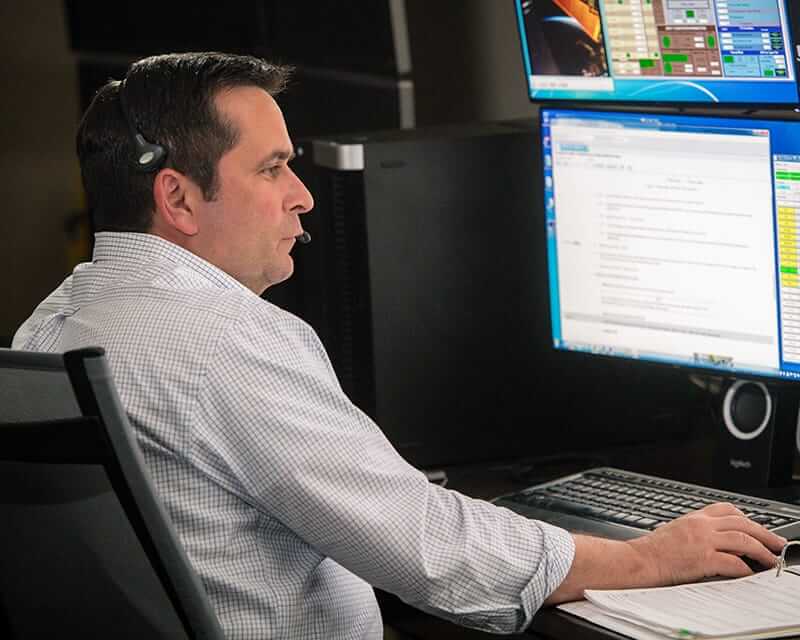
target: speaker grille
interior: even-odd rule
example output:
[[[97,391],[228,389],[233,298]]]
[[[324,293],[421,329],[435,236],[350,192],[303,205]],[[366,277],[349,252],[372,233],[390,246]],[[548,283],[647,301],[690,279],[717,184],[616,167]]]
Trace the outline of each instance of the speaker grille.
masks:
[[[753,384],[745,384],[739,390],[732,402],[732,418],[737,427],[743,432],[748,433],[755,431],[762,423],[766,417],[767,405],[767,401],[766,397],[759,387]]]

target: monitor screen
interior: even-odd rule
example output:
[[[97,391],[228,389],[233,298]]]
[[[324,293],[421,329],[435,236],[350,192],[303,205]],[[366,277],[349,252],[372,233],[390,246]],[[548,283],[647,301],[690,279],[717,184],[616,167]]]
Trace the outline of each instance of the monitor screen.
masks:
[[[556,349],[698,367],[732,375],[800,379],[800,121],[542,108],[540,117],[552,337]]]
[[[800,36],[800,6],[791,0],[515,0],[527,84],[531,100],[591,101],[796,105],[800,100],[797,76],[800,53],[793,44]]]

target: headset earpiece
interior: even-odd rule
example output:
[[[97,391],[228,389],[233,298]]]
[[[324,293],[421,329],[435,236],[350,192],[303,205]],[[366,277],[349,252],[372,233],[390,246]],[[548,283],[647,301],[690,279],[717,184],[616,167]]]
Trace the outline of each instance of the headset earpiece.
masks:
[[[132,161],[132,165],[137,172],[147,173],[157,171],[163,163],[167,154],[166,150],[163,146],[147,141],[144,137],[136,128],[131,117],[129,112],[125,90],[125,82],[124,78],[119,85],[119,97],[120,107],[133,144],[135,149],[135,155]]]

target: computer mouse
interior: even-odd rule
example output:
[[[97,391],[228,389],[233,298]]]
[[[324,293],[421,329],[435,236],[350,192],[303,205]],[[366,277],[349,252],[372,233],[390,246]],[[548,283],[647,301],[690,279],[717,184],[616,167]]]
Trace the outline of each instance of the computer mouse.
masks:
[[[775,571],[775,564],[771,567],[766,566],[755,560],[751,558],[746,556],[742,556],[742,559],[747,565],[754,573],[758,573],[763,571],[770,570]]]

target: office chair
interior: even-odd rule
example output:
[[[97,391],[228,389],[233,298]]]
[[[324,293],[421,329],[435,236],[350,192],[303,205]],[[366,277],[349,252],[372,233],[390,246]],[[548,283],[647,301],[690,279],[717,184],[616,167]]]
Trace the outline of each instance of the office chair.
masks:
[[[0,638],[70,637],[220,639],[224,637],[204,590],[176,536],[166,512],[156,496],[126,414],[121,405],[102,349],[90,348],[55,355],[0,349]]]

